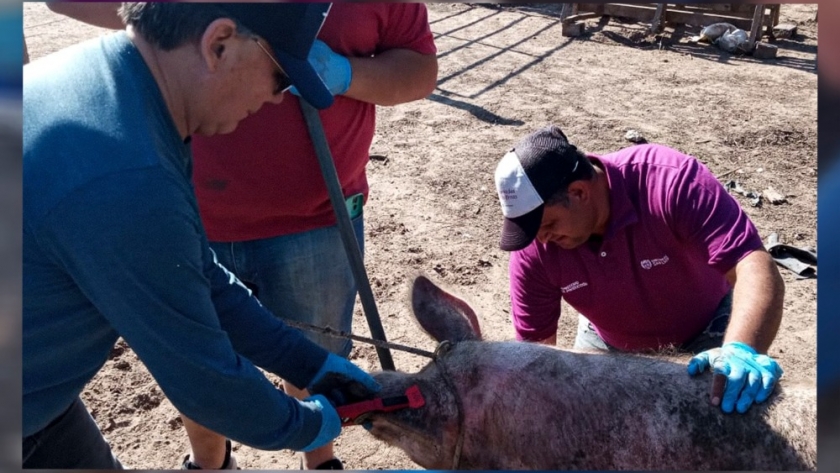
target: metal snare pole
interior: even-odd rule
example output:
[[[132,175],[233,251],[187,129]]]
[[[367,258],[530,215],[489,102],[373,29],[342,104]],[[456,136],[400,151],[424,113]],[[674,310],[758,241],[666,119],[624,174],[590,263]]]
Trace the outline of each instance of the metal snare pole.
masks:
[[[361,252],[353,230],[333,160],[318,111],[303,98],[298,96],[300,105],[319,163],[336,217],[345,251],[349,259],[359,295],[370,330],[373,339],[387,342],[362,258]],[[385,347],[375,346],[383,370],[395,370],[395,366],[389,349]]]

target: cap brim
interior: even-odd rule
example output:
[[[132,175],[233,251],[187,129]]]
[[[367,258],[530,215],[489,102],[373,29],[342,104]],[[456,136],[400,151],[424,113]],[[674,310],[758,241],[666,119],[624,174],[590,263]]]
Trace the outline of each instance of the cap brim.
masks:
[[[332,105],[334,98],[320,77],[307,60],[300,59],[285,53],[277,48],[275,48],[275,54],[280,64],[284,71],[289,77],[299,93],[301,97],[314,107],[318,109],[325,109]]]
[[[523,249],[532,243],[536,237],[540,227],[543,213],[544,205],[540,206],[528,213],[519,217],[511,218],[505,218],[503,222],[500,244],[500,249],[507,251],[517,251]]]

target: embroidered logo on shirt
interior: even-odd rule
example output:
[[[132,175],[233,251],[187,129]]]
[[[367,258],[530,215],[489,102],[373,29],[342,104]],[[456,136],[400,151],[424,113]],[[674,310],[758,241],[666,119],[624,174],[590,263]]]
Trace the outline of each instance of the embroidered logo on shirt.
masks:
[[[561,288],[562,293],[565,294],[584,287],[588,286],[588,283],[586,282],[581,283],[580,281],[576,281],[572,283]]]
[[[669,256],[665,255],[663,257],[649,260],[647,259],[641,261],[640,263],[643,269],[649,270],[654,267],[666,264],[669,260]]]

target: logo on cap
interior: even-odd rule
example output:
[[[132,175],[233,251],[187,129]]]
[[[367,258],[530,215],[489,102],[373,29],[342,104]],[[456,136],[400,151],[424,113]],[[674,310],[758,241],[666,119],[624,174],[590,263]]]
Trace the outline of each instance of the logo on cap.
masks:
[[[514,151],[509,151],[502,159],[496,169],[495,180],[503,215],[507,218],[515,218],[526,214],[543,204],[543,200],[539,195],[527,175]]]

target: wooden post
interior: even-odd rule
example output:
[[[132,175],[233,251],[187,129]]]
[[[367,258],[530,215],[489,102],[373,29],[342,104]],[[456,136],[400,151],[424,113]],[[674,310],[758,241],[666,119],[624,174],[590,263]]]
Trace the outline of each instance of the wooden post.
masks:
[[[652,34],[656,34],[662,31],[665,17],[666,3],[658,3],[656,9],[653,20],[652,20],[650,29]]]
[[[773,34],[774,27],[779,24],[780,10],[780,4],[773,4],[769,5],[770,9],[770,19],[769,23],[766,28],[766,35],[772,38]]]
[[[757,4],[754,11],[748,45],[748,51],[752,51],[754,48],[757,40],[760,40],[759,34],[762,29],[763,18],[765,6],[762,4]]]
[[[561,9],[560,15],[561,21],[566,19],[566,18],[572,14],[573,4],[571,3],[563,3]]]

